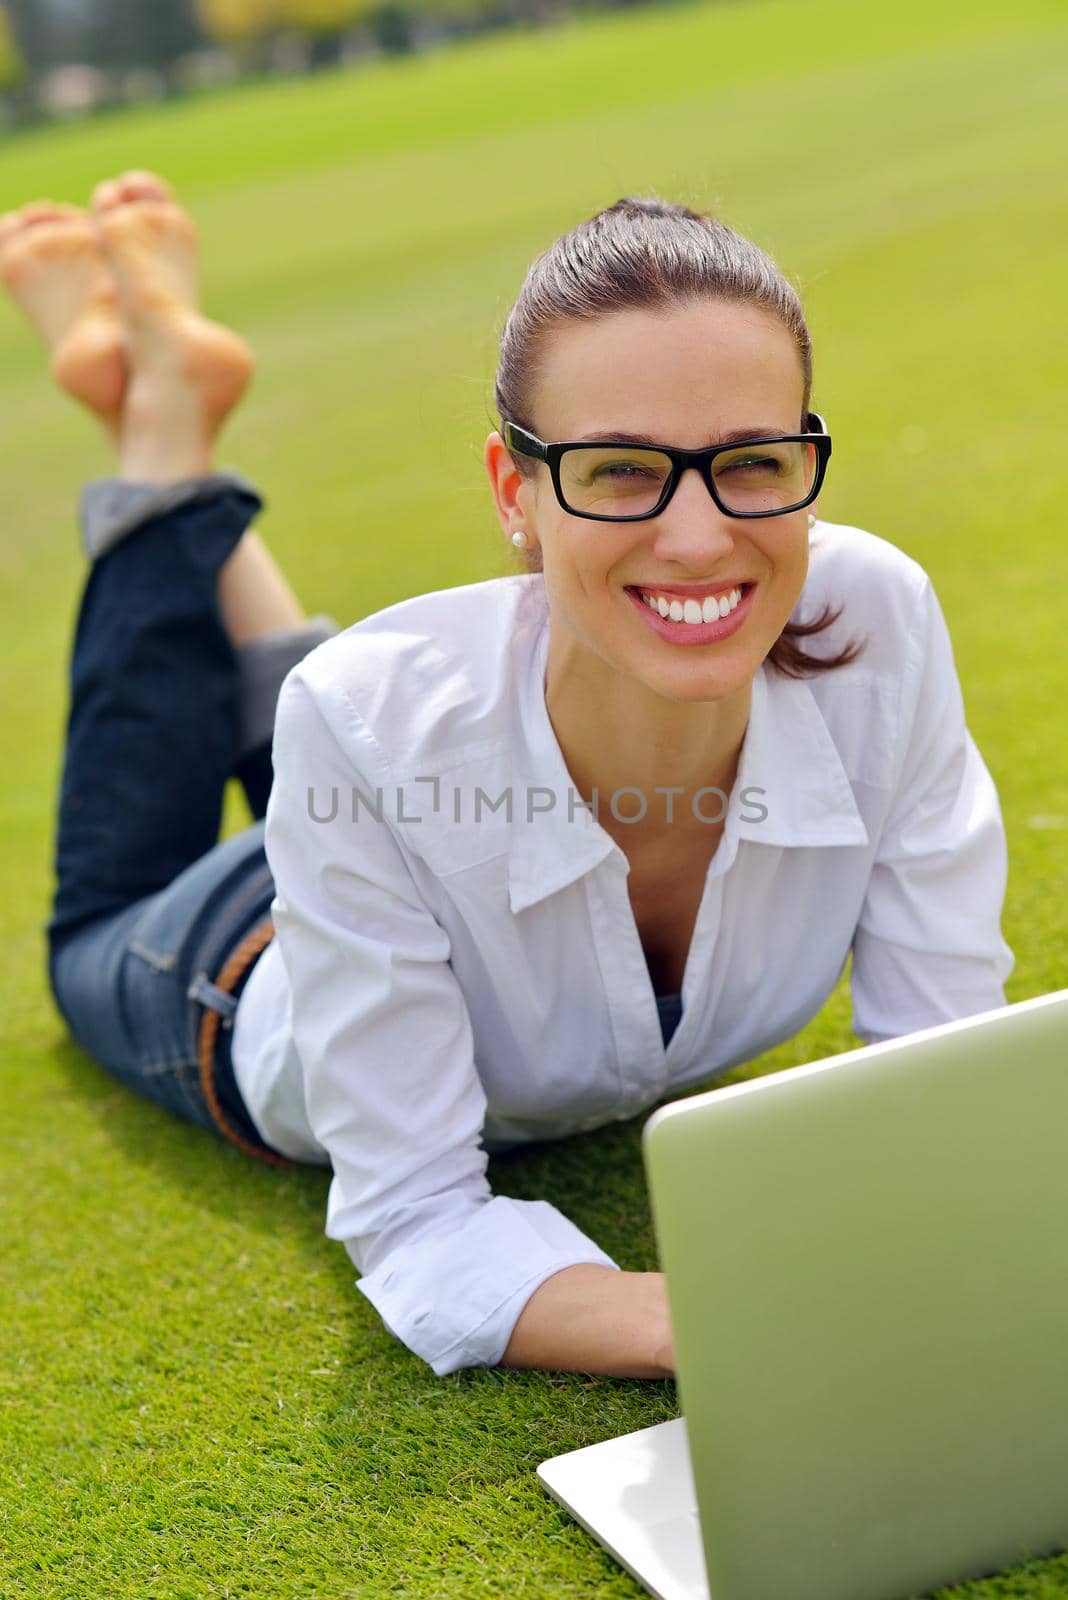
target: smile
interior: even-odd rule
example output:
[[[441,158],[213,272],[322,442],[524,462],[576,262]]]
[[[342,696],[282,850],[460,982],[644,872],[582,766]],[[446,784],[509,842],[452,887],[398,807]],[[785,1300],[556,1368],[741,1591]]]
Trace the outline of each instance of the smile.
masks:
[[[657,588],[627,587],[625,591],[632,604],[649,626],[663,639],[679,645],[701,645],[716,642],[729,636],[742,626],[749,611],[757,585],[743,582],[716,591],[694,588],[686,592]]]
[[[742,600],[741,588],[734,588],[725,593],[681,598],[677,595],[667,595],[655,591],[637,590],[643,601],[663,618],[692,625],[711,622],[730,614]]]

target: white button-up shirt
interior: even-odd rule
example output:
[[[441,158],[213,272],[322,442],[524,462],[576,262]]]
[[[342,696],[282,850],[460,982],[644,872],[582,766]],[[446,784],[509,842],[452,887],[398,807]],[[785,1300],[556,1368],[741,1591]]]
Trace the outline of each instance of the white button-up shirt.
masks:
[[[615,1263],[552,1205],[492,1196],[486,1181],[487,1150],[587,1130],[688,1090],[794,1034],[827,1000],[851,951],[855,1030],[865,1040],[886,1038],[1000,1005],[1012,958],[998,930],[1006,876],[1006,845],[993,783],[967,731],[945,622],[925,573],[894,547],[860,530],[818,523],[799,619],[832,602],[843,615],[809,647],[830,654],[852,637],[864,643],[855,663],[799,682],[763,666],[753,684],[750,718],[721,841],[708,869],[684,974],[682,1022],[665,1050],[650,978],[627,892],[628,859],[575,792],[544,705],[548,607],[540,575],[515,576],[414,598],[367,618],[316,649],[287,677],[278,705],[266,847],[276,883],[276,939],[257,964],[239,1003],[233,1046],[237,1079],[256,1126],[277,1150],[333,1166],[326,1234],[344,1243],[362,1276],[358,1286],[392,1330],[439,1373],[500,1360],[525,1301],[553,1273],[579,1262]],[[714,818],[720,805],[706,794],[700,808]]]

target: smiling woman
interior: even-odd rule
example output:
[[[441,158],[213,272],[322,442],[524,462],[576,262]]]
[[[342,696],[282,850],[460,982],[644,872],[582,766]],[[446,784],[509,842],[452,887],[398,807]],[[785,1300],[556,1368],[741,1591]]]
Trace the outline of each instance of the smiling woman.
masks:
[[[534,262],[504,329],[495,391],[505,439],[521,473],[525,458],[547,460],[558,502],[570,514],[596,518],[651,517],[664,512],[688,465],[698,468],[717,507],[725,514],[746,518],[780,516],[814,502],[822,485],[832,445],[821,418],[808,415],[813,378],[812,342],[797,293],[764,252],[715,218],[659,200],[624,199],[562,238]],[[589,448],[593,442],[664,445],[663,429],[650,435],[621,428],[589,432],[568,444],[546,445],[520,424],[534,414],[532,388],[541,374],[542,354],[568,324],[572,331],[636,310],[647,314],[647,348],[631,341],[633,394],[647,396],[651,373],[665,371],[668,411],[685,393],[686,373],[668,374],[669,350],[656,348],[673,314],[685,309],[698,316],[702,307],[710,315],[716,306],[726,315],[727,331],[712,329],[710,341],[698,324],[682,328],[682,362],[690,355],[700,368],[703,396],[716,386],[722,412],[726,397],[707,361],[711,350],[718,351],[720,376],[748,372],[754,384],[762,351],[731,348],[748,324],[755,337],[779,346],[780,370],[770,381],[777,390],[768,417],[789,397],[796,375],[801,399],[787,423],[759,420],[760,409],[751,410],[746,424],[721,430],[701,449],[648,452],[621,461],[633,495],[629,505],[592,503],[610,472],[621,490],[615,461]],[[846,661],[851,650],[831,659],[805,656],[797,642],[826,628],[834,618],[830,609],[809,622],[788,621],[772,645],[770,661],[792,674],[823,670]],[[616,351],[610,332],[605,350],[574,348],[572,366],[582,365],[594,378],[600,370],[607,393],[614,395]],[[699,408],[698,431],[707,433],[715,409]],[[527,570],[542,570],[540,547],[526,555]],[[764,445],[759,454],[726,445]],[[758,408],[763,396],[756,391],[748,398]],[[687,335],[699,341],[688,353]],[[646,352],[653,365],[641,368]]]
[[[625,1118],[789,1037],[822,1006],[851,952],[856,1031],[880,1039],[998,1005],[1012,960],[999,934],[1006,856],[996,792],[967,731],[945,623],[924,573],[889,542],[815,518],[831,437],[811,406],[811,345],[796,295],[765,254],[717,221],[663,202],[624,200],[581,225],[535,262],[504,332],[497,392],[502,424],[485,442],[485,464],[500,526],[525,557],[525,573],[405,601],[337,633],[329,619],[308,620],[249,524],[260,501],[241,479],[211,472],[212,446],[251,369],[248,351],[195,307],[192,226],[159,178],[136,173],[98,190],[93,217],[39,205],[0,221],[0,268],[56,357],[59,379],[103,420],[119,451],[119,478],[91,487],[82,505],[90,571],[75,639],[49,968],[56,999],[76,1038],[122,1081],[265,1161],[329,1164],[328,1234],[345,1245],[384,1323],[439,1373],[496,1363],[654,1377],[673,1371],[671,1332],[661,1275],[624,1272],[555,1207],[491,1194],[487,1153]],[[238,772],[258,822],[226,843],[215,843],[223,787]]]

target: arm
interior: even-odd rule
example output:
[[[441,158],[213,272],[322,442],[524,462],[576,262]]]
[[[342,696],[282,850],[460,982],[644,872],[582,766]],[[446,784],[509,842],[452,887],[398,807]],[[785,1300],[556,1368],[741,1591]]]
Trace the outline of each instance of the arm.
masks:
[[[304,1073],[308,1119],[333,1166],[326,1232],[343,1243],[362,1275],[359,1286],[391,1330],[439,1373],[499,1362],[508,1347],[519,1362],[597,1361],[599,1327],[610,1341],[609,1360],[626,1363],[628,1345],[636,1347],[634,1366],[648,1366],[649,1335],[637,1299],[621,1323],[619,1312],[628,1294],[604,1293],[603,1279],[621,1277],[610,1258],[553,1206],[492,1195],[481,1137],[486,1108],[464,997],[450,965],[449,937],[428,908],[398,836],[364,809],[353,823],[349,802],[354,785],[370,796],[393,781],[370,731],[333,675],[336,653],[326,648],[289,674],[279,699],[274,748],[276,777],[267,818],[266,845],[276,882],[275,923],[292,993],[293,1032]],[[516,1322],[544,1284],[580,1266],[597,1280],[577,1311],[587,1330],[581,1348],[556,1337],[556,1319],[577,1309],[545,1295],[511,1348]]]
[[[503,1357],[501,1366],[584,1372],[620,1377],[661,1378],[674,1375],[674,1354],[663,1274],[618,1272],[594,1265],[575,1265],[552,1276],[536,1290],[521,1313]]]
[[[1008,868],[1005,836],[995,787],[965,724],[963,704],[946,624],[930,584],[924,588],[904,670],[898,782],[880,838],[854,941],[853,976],[854,1026],[859,1036],[874,1042],[1004,1005],[1004,983],[1014,963],[999,929]]]

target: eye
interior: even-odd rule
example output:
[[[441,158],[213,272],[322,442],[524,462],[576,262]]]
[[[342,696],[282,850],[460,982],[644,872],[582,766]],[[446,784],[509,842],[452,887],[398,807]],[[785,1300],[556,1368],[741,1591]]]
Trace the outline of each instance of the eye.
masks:
[[[590,475],[593,481],[606,478],[618,481],[626,481],[639,478],[646,479],[660,475],[651,470],[649,466],[640,462],[616,460],[603,463],[593,469]]]
[[[783,462],[775,456],[753,455],[732,459],[716,468],[716,475],[721,476],[727,474],[778,475],[783,469]]]

